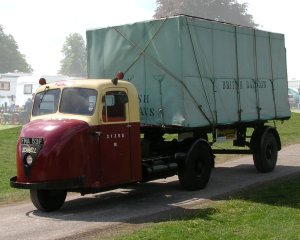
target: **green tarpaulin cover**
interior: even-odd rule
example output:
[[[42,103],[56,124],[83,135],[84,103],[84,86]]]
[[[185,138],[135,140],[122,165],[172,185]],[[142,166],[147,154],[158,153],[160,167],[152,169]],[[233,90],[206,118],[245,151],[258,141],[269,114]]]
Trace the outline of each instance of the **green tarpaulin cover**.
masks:
[[[88,78],[114,78],[118,71],[125,71],[125,79],[134,84],[138,90],[140,103],[141,120],[142,124],[157,125],[169,125],[187,127],[202,127],[223,125],[260,120],[283,119],[288,118],[290,114],[287,91],[287,73],[284,35],[228,24],[185,16],[178,16],[169,18],[87,31],[88,65]]]

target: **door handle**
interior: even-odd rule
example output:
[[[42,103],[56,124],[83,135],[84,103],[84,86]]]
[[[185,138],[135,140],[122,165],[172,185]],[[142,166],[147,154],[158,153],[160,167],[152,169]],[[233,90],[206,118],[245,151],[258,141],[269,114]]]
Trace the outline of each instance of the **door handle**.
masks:
[[[99,131],[95,131],[95,134],[100,137],[100,135],[103,133]]]
[[[99,136],[103,133],[99,131],[96,131],[89,133],[93,136],[101,137]]]

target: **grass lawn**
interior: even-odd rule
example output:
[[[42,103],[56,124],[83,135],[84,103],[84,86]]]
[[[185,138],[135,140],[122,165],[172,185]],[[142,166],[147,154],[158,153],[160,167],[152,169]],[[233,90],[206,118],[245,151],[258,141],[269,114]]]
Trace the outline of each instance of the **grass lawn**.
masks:
[[[118,238],[120,240],[135,240],[139,239],[156,240],[162,239],[166,240],[187,239],[191,240],[206,239],[300,239],[300,176],[284,182],[277,183],[270,187],[266,187],[259,190],[252,190],[247,192],[243,192],[227,200],[223,200],[211,202],[197,209],[192,210],[192,213],[179,217],[170,216],[170,220],[151,224],[150,226],[144,227],[140,230]],[[101,239],[100,237],[95,239]]]
[[[6,129],[0,131],[0,193],[1,191],[0,198],[0,204],[9,202],[20,201],[24,199],[25,195],[27,199],[28,191],[20,190],[11,188],[9,184],[9,180],[11,177],[16,175],[15,152],[16,145],[18,137],[21,127],[17,127],[9,128],[5,125],[0,127],[6,127]]]
[[[300,143],[300,113],[294,113],[293,111],[292,116],[288,121],[287,121],[283,123],[279,122],[276,123],[276,126],[280,136],[282,144],[286,146],[287,145],[293,144],[296,143]]]

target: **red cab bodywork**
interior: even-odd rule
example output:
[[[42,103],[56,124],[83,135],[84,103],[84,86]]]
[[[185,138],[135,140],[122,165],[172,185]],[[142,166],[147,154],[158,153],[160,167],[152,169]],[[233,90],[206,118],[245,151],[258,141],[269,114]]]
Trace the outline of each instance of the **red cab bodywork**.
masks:
[[[130,116],[129,108],[134,107],[138,104],[138,100],[137,96],[130,96],[126,105],[126,116],[123,121],[111,122],[105,122],[101,116],[102,106],[101,98],[106,94],[105,86],[97,86],[98,97],[94,107],[95,111],[91,116],[82,118],[78,117],[74,117],[57,113],[48,117],[35,118],[23,127],[18,141],[16,154],[17,168],[17,176],[11,179],[11,185],[18,188],[39,189],[63,189],[69,191],[77,191],[83,193],[96,192],[102,189],[140,181],[142,177],[142,172],[140,146],[140,125],[136,118]],[[126,89],[127,83],[113,88],[114,92]],[[28,165],[25,159],[29,153],[33,156],[32,164]],[[63,89],[64,84],[58,86]],[[108,84],[110,92],[112,87]],[[40,144],[36,144],[38,139]]]

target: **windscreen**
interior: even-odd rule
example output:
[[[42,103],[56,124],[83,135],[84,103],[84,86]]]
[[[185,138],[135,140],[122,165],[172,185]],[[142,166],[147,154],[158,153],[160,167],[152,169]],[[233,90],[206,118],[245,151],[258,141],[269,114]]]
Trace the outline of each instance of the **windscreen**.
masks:
[[[60,89],[53,89],[51,90],[45,89],[45,91],[37,93],[35,97],[34,102],[32,113],[32,116],[39,116],[47,114],[51,114],[56,113],[59,108],[59,112],[67,114],[84,115],[92,115],[95,111],[97,96],[97,91],[93,89],[81,88],[66,88],[61,91]],[[60,97],[62,99],[59,101]]]
[[[61,92],[60,89],[47,90],[47,88],[46,87],[45,91],[37,93],[35,96],[34,101],[32,113],[32,116],[37,116],[42,115],[55,113],[57,111],[59,102],[60,92]]]
[[[97,91],[93,89],[81,88],[65,88],[62,93],[60,108],[60,112],[63,113],[71,114],[86,115],[91,115],[94,113],[97,96]]]

